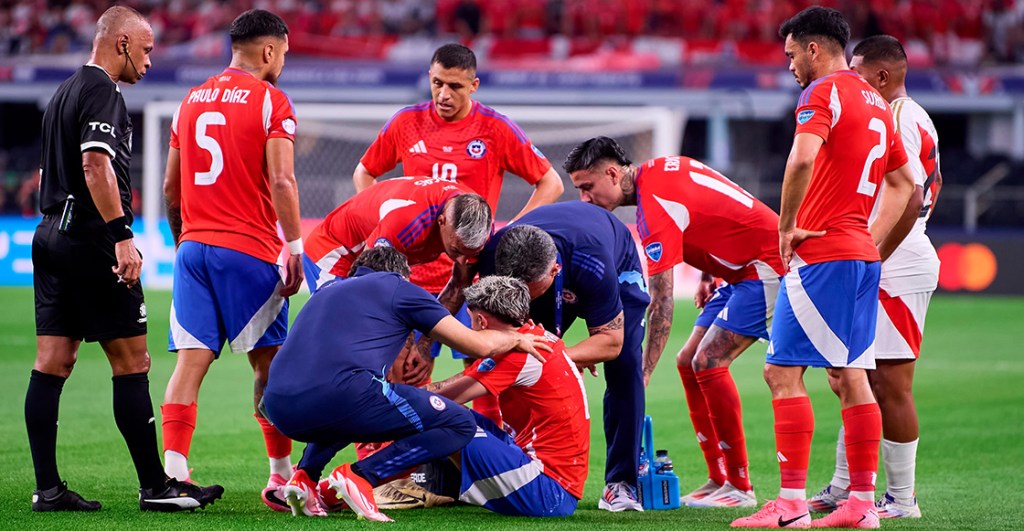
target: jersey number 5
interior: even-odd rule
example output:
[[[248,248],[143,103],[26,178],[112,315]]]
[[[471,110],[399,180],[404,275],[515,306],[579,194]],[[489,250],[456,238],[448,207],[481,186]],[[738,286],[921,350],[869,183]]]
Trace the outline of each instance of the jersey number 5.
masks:
[[[878,118],[873,118],[869,121],[868,130],[879,133],[879,141],[869,152],[863,168],[862,173],[857,190],[858,193],[873,197],[877,189],[877,184],[872,183],[869,179],[873,162],[886,154],[886,142],[887,134],[884,122]]]
[[[194,181],[197,186],[211,185],[215,183],[224,168],[224,160],[222,148],[214,138],[207,135],[207,127],[215,125],[226,125],[226,118],[222,113],[210,111],[200,114],[196,120],[195,133],[195,139],[198,146],[211,154],[211,168],[207,171],[194,173]]]

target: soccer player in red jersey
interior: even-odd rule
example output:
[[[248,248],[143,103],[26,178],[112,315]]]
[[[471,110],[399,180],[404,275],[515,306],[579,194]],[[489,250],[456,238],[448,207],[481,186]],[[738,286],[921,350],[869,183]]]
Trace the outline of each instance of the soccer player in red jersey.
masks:
[[[556,201],[564,190],[561,179],[550,163],[511,119],[472,99],[481,82],[476,76],[476,58],[471,49],[459,44],[446,44],[437,49],[432,57],[428,73],[432,99],[400,110],[387,122],[362,158],[353,175],[356,190],[361,191],[374,184],[377,178],[401,163],[404,176],[430,176],[462,183],[486,199],[492,211],[496,213],[504,174],[507,170],[535,186],[535,191],[515,219],[536,207]],[[451,276],[453,264],[443,255],[438,261],[413,268],[412,281],[432,293],[440,294]],[[440,351],[440,345],[434,342],[431,355],[424,356],[419,370],[406,380],[417,382],[428,376],[432,360]],[[480,408],[485,399],[473,406],[493,417],[498,406],[492,401]],[[451,308],[463,322],[467,318],[463,309]],[[466,357],[453,352],[454,357]]]
[[[730,363],[758,339],[768,340],[768,329],[783,270],[777,247],[778,216],[769,208],[715,170],[694,159],[683,157],[661,157],[634,167],[615,140],[599,136],[580,144],[569,154],[564,166],[583,200],[611,211],[620,206],[637,205],[637,226],[647,258],[651,304],[648,314],[649,330],[643,365],[645,385],[661,356],[670,332],[674,308],[673,267],[683,261],[705,273],[694,303],[703,309],[695,323],[690,337],[676,358],[695,431],[709,468],[709,480],[682,500],[684,504],[702,507],[755,507],[756,501],[748,474],[748,464],[738,391],[728,369]],[[716,290],[712,278],[721,278],[727,283]]]
[[[261,10],[249,10],[231,24],[232,58],[229,68],[188,92],[173,119],[164,189],[177,250],[170,324],[169,350],[178,353],[176,367],[168,383],[162,408],[166,474],[181,480],[189,480],[188,453],[196,423],[198,388],[226,341],[233,352],[247,354],[255,375],[254,406],[261,400],[271,360],[285,339],[288,313],[287,298],[297,292],[303,278],[298,193],[293,166],[293,144],[296,127],[294,110],[286,95],[275,87],[288,50],[287,27],[277,15]],[[273,507],[266,497],[291,476],[291,443],[257,411],[270,462],[270,477],[263,501]],[[277,231],[279,222],[289,248],[283,277],[277,262],[283,246]]]
[[[304,264],[310,291],[314,292],[323,284],[337,277],[346,277],[351,265],[364,250],[381,245],[391,246],[402,252],[411,265],[435,261],[442,254],[459,263],[463,263],[477,255],[487,241],[492,225],[491,211],[486,201],[463,184],[429,177],[403,177],[388,180],[357,194],[331,212],[309,234],[306,244]]]
[[[585,389],[581,376],[560,339],[528,321],[531,300],[526,284],[512,277],[489,276],[464,291],[474,330],[507,330],[544,338],[552,349],[544,363],[525,353],[512,352],[478,360],[462,373],[446,380],[428,385],[427,389],[460,404],[488,394],[499,397],[502,416],[512,435],[477,413],[477,434],[458,456],[462,477],[459,497],[462,501],[487,508],[500,514],[526,516],[568,516],[574,512],[582,495],[588,471],[590,421]],[[502,485],[500,490],[494,488],[496,480]]]
[[[905,80],[907,65],[906,54],[898,39],[883,35],[865,38],[854,48],[851,66],[891,104],[896,120],[896,126],[905,146],[915,179],[915,190],[899,222],[879,248],[882,260],[880,296],[875,345],[877,368],[869,373],[869,379],[881,411],[883,428],[882,457],[886,472],[887,490],[876,503],[881,518],[918,518],[922,515],[915,496],[915,472],[919,427],[912,392],[915,361],[919,355],[927,307],[938,282],[939,261],[925,229],[941,184],[937,132],[927,112],[907,95]],[[830,484],[808,501],[811,510],[832,511],[848,496],[849,476],[841,429],[836,456],[836,470]]]
[[[887,102],[867,82],[848,68],[844,50],[851,30],[838,10],[810,6],[782,24],[780,29],[791,71],[803,88],[796,111],[797,129],[783,180],[779,227],[780,253],[788,269],[777,299],[764,374],[773,398],[777,455],[781,473],[780,495],[752,516],[734,520],[732,527],[839,527],[878,528],[879,522],[873,499],[882,419],[865,371],[874,368],[874,347],[880,266],[878,248],[905,209],[913,189],[913,178]],[[851,482],[849,502],[825,518],[810,522],[805,490],[810,447],[814,426],[813,410],[802,379],[807,366],[827,368],[840,399]],[[869,229],[868,220],[884,176],[886,192],[881,199],[876,219]]]

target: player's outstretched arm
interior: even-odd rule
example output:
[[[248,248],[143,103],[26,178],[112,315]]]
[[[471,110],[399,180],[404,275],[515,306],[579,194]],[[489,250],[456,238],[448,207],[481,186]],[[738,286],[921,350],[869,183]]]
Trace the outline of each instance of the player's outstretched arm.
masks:
[[[453,376],[443,381],[430,383],[424,387],[425,390],[433,392],[460,404],[464,404],[488,393],[487,389],[478,381],[475,379],[460,373]]]
[[[873,241],[880,246],[883,242],[896,228],[897,223],[904,214],[916,186],[909,163],[885,174],[885,191],[879,199],[878,214],[874,222],[869,228]],[[901,234],[893,234],[896,246],[905,237],[906,233]],[[918,204],[918,213],[921,208]]]
[[[353,183],[355,187],[356,193],[362,192],[362,191],[376,183],[376,177],[369,172],[362,163],[358,163],[353,175]]]
[[[815,160],[824,140],[813,133],[797,133],[787,162],[783,181],[779,223],[780,243],[780,252],[783,263],[787,268],[792,256],[794,248],[807,238],[824,236],[825,231],[808,231],[796,226],[796,216],[804,198],[812,176]]]
[[[116,222],[120,224],[125,216],[122,206],[115,173],[109,155],[104,152],[90,150],[82,153],[82,162],[85,180],[93,201],[104,222]],[[142,264],[142,258],[134,245],[134,241],[132,237],[115,242],[115,256],[118,264],[112,267],[112,271],[130,288],[140,279]]]
[[[297,184],[294,171],[294,143],[289,138],[271,138],[267,140],[266,154],[272,202],[285,238],[289,245],[289,257],[285,265],[286,270],[284,287],[280,291],[281,296],[288,297],[297,292],[304,278],[302,263],[302,252],[299,198]]]
[[[566,349],[570,359],[580,367],[587,367],[617,358],[624,342],[624,314],[620,311],[610,322],[594,327],[588,327],[589,337],[577,344]]]
[[[540,351],[552,352],[552,349],[541,336],[530,336],[511,331],[487,330],[474,331],[466,327],[452,316],[448,315],[440,320],[428,335],[432,338],[471,357],[478,358],[490,357],[512,351],[524,352],[533,356],[542,362],[546,360]]]
[[[648,326],[648,337],[643,359],[643,375],[645,387],[648,383],[653,372],[664,351],[669,336],[671,331],[674,309],[673,287],[674,281],[672,268],[651,276],[649,280],[649,289],[651,297],[651,302],[648,308],[647,320]]]
[[[515,221],[527,213],[536,208],[557,201],[564,191],[564,185],[561,178],[554,168],[549,168],[542,178],[536,183],[534,191],[526,204],[522,209],[511,221]]]
[[[179,244],[182,227],[181,202],[180,151],[175,148],[169,148],[163,187],[167,216],[175,246]]]
[[[885,261],[898,247],[913,228],[920,214],[924,201],[924,192],[921,186],[915,185],[914,189],[908,202],[902,214],[896,224],[882,240],[878,244],[879,253],[882,261]]]

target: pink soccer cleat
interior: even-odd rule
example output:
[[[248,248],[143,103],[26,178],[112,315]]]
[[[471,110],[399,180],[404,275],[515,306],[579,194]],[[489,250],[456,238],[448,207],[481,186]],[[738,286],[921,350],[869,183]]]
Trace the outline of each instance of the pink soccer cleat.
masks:
[[[265,505],[277,512],[289,512],[291,509],[284,498],[283,492],[283,488],[288,482],[279,474],[275,473],[270,476],[266,487],[261,494],[261,498]]]
[[[846,502],[840,505],[836,510],[824,517],[812,522],[812,527],[835,528],[876,529],[880,527],[879,515],[873,501],[860,500],[851,496]]]
[[[393,520],[378,510],[373,493],[373,487],[363,478],[352,472],[350,463],[346,463],[336,468],[327,479],[331,487],[356,513],[358,518],[381,522],[393,522]]]
[[[805,500],[791,500],[783,498],[779,498],[767,502],[758,512],[750,516],[737,519],[732,522],[731,527],[738,528],[811,528],[811,520]]]
[[[324,517],[328,515],[321,505],[316,484],[308,476],[304,470],[298,469],[282,490],[286,502],[291,509],[293,516],[305,515],[306,516]]]

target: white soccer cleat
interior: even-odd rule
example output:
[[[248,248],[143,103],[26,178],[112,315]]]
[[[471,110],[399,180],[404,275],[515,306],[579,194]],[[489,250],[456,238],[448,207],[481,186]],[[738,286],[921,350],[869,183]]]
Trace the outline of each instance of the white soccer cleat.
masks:
[[[612,512],[618,512],[630,510],[633,511],[643,512],[643,506],[638,500],[636,494],[635,489],[624,482],[614,482],[606,485],[599,503],[598,508]]]
[[[686,504],[691,507],[710,508],[750,508],[757,507],[757,500],[753,490],[747,491],[742,491],[726,481],[724,485],[711,494],[704,497],[697,501]]]
[[[922,514],[915,495],[908,500],[899,500],[893,497],[889,492],[885,492],[885,494],[874,503],[878,513],[878,517],[882,519],[891,518],[921,518]]]
[[[722,485],[710,479],[704,484],[688,494],[680,498],[680,504],[689,506],[694,502],[696,502],[716,492]]]
[[[346,463],[336,468],[328,478],[330,488],[336,492],[338,496],[342,498],[356,514],[358,518],[381,522],[393,522],[394,520],[379,511],[374,498],[373,487],[364,479],[353,472],[350,464]]]
[[[828,513],[835,510],[849,498],[849,492],[845,489],[841,489],[829,484],[807,501],[807,506],[811,512]]]
[[[316,485],[308,476],[304,470],[298,469],[281,491],[286,502],[291,509],[293,516],[302,516],[325,517],[327,513],[320,503]]]

